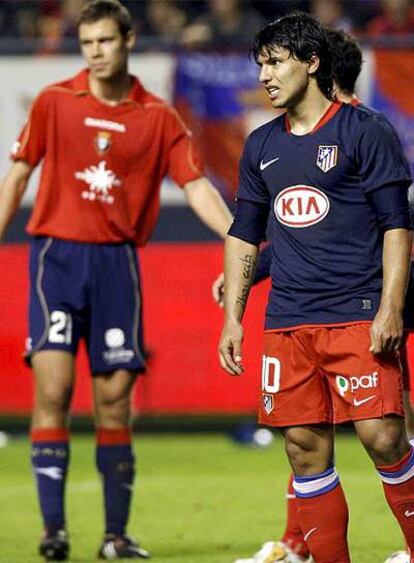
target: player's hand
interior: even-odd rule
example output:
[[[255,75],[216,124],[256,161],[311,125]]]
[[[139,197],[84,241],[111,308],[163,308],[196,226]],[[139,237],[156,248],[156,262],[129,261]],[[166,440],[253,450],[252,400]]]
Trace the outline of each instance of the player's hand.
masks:
[[[213,284],[212,287],[212,293],[214,301],[221,307],[225,306],[224,305],[224,273],[222,272],[216,279]]]
[[[219,345],[219,356],[221,367],[230,374],[238,377],[244,370],[242,362],[242,353],[243,331],[241,324],[235,321],[227,321],[224,326]]]
[[[395,352],[399,350],[402,345],[403,337],[403,323],[401,313],[397,310],[390,308],[380,308],[377,313],[372,323],[370,331],[371,337],[371,345],[369,349],[373,354],[377,354],[389,352]]]

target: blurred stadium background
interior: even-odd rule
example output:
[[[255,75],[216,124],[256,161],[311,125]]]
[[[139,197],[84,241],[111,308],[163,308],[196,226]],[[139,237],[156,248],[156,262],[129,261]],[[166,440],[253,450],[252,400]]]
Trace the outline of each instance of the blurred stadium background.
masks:
[[[328,25],[356,33],[363,45],[365,61],[357,92],[362,101],[384,112],[396,127],[414,173],[414,8],[411,0],[316,0],[305,2],[269,0],[132,0],[124,2],[134,15],[138,33],[136,51],[131,58],[131,72],[138,75],[145,87],[175,104],[200,142],[208,174],[231,205],[237,181],[237,164],[247,132],[273,116],[257,82],[257,70],[247,54],[257,26],[297,7],[310,11]],[[211,284],[221,269],[222,244],[196,220],[186,206],[181,191],[168,180],[163,184],[160,220],[151,243],[141,253],[143,275],[145,332],[149,358],[148,373],[140,378],[135,395],[136,425],[140,430],[230,430],[247,421],[254,421],[258,395],[262,340],[261,327],[268,286],[264,283],[253,291],[246,317],[245,375],[239,379],[229,378],[218,366],[216,350],[223,315],[211,299]],[[76,19],[84,0],[0,0],[0,175],[8,168],[8,154],[35,95],[43,86],[74,74],[82,65],[76,42]],[[143,493],[148,506],[169,502],[155,487],[145,491],[151,472],[147,455],[162,464],[161,450],[173,466],[174,451],[178,452],[176,462],[186,464],[201,443],[209,454],[195,465],[211,462],[215,488],[221,481],[231,492],[221,506],[237,504],[248,488],[270,477],[272,494],[268,485],[243,501],[228,537],[213,534],[214,556],[205,541],[198,552],[191,552],[192,541],[184,542],[189,553],[168,554],[168,537],[161,542],[162,561],[224,561],[253,550],[272,534],[274,513],[273,499],[280,498],[279,529],[283,516],[282,496],[287,468],[281,460],[282,482],[271,472],[277,459],[282,459],[281,448],[271,448],[265,458],[252,449],[245,454],[224,444],[220,438],[193,437],[163,442],[161,437],[143,443]],[[36,191],[36,175],[25,197],[24,204],[0,248],[0,426],[13,436],[27,429],[32,397],[31,373],[22,361],[26,332],[26,312],[28,289],[27,262],[28,246],[24,228]],[[27,497],[30,478],[24,442],[13,442],[0,452],[0,471],[5,477],[0,493],[11,505]],[[398,536],[388,515],[374,525],[388,528],[388,536],[378,541],[365,536],[355,540],[359,553],[356,563],[372,563],[398,546]],[[86,420],[91,411],[87,360],[83,352],[79,358],[77,386],[73,404],[74,428],[91,429]],[[362,499],[358,477],[368,464],[364,461],[346,469],[352,497]],[[256,537],[236,540],[238,526],[245,528],[263,507]],[[366,502],[381,518],[385,510],[377,484]],[[247,468],[244,482],[238,467],[237,488],[230,484],[233,463]],[[0,534],[0,562],[36,561],[28,556],[2,555]],[[76,480],[88,482],[91,464],[85,469],[79,465]],[[362,555],[365,541],[377,544],[371,555]],[[343,438],[345,451],[357,448],[352,437]],[[177,507],[191,517],[197,506]],[[185,531],[173,529],[174,540],[186,537]],[[211,489],[207,494],[219,499],[221,493]],[[225,456],[226,463],[215,463],[216,456]],[[168,488],[168,471],[160,480]],[[213,512],[220,510],[221,503],[214,501]],[[149,497],[161,494],[158,504]]]

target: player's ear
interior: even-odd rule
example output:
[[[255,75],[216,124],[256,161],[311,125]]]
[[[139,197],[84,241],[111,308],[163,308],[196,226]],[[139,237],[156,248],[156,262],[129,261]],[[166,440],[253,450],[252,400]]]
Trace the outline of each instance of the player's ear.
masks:
[[[318,56],[314,55],[312,55],[308,63],[308,74],[312,74],[311,75],[315,74],[318,69],[320,64],[320,60]]]
[[[136,42],[136,35],[134,31],[132,30],[126,34],[125,39],[126,45],[128,50],[131,51],[133,48]]]

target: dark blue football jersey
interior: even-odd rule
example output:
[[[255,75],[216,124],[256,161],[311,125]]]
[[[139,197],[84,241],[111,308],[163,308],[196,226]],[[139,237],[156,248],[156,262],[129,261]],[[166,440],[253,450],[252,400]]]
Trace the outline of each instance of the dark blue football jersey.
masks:
[[[377,190],[409,187],[411,180],[409,168],[393,130],[382,116],[363,107],[334,103],[313,133],[301,136],[291,134],[286,116],[281,116],[257,129],[248,137],[240,165],[240,181],[237,196],[242,200],[269,205],[269,222],[268,233],[272,248],[271,278],[272,284],[266,315],[266,329],[285,328],[307,325],[327,325],[372,320],[378,308],[382,290],[382,252],[384,231],[388,228],[408,228],[407,216],[391,217],[386,228],[382,227],[374,195]]]

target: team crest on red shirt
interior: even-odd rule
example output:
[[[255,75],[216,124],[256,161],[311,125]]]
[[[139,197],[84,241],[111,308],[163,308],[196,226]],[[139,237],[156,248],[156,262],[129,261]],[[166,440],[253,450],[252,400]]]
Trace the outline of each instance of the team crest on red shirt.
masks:
[[[324,146],[320,145],[318,149],[317,162],[317,166],[325,173],[327,172],[336,166],[338,158],[338,146],[334,145],[335,146]]]
[[[95,143],[95,147],[99,154],[103,154],[110,148],[112,144],[111,133],[106,131],[99,131],[96,136],[94,142]]]

